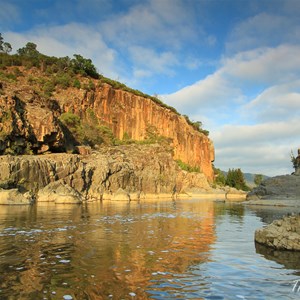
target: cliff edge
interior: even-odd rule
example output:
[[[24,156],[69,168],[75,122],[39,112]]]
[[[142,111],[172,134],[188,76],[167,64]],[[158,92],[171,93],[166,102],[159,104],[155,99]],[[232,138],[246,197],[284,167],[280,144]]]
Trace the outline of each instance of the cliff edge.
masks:
[[[214,178],[212,163],[214,159],[214,145],[207,135],[191,126],[185,117],[161,103],[157,103],[151,99],[113,86],[100,79],[95,79],[76,75],[74,81],[66,83],[62,80],[62,75],[51,73],[51,76],[37,68],[7,67],[0,82],[0,154],[22,154],[31,153],[35,154],[49,152],[55,153],[60,152],[74,151],[75,146],[86,142],[85,134],[89,131],[90,135],[95,137],[101,130],[102,140],[93,141],[94,145],[100,143],[109,135],[121,142],[127,141],[144,142],[151,136],[164,141],[166,145],[172,148],[174,160],[180,160],[190,166],[198,168],[211,183]]]

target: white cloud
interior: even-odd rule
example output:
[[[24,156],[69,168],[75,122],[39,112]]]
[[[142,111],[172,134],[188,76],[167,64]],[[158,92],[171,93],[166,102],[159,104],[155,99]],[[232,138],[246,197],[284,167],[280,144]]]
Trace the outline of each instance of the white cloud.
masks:
[[[252,115],[252,119],[262,122],[279,121],[283,121],[288,123],[294,119],[299,118],[300,106],[300,80],[296,80],[288,83],[276,85],[266,89],[253,100],[241,108],[241,113],[246,119],[248,115]]]
[[[300,124],[297,118],[288,123],[284,122],[279,122],[260,124],[249,126],[223,126],[218,131],[214,131],[211,135],[215,145],[216,151],[216,166],[226,171],[230,168],[241,168],[244,172],[261,173],[265,173],[265,175],[273,176],[283,174],[288,174],[293,171],[290,159],[290,154],[291,150],[296,150],[299,146],[299,140]]]
[[[134,62],[134,67],[145,70],[145,72],[158,73],[170,75],[174,74],[174,71],[172,69],[175,65],[179,65],[176,57],[173,53],[169,52],[161,52],[159,53],[151,49],[143,47],[134,46],[129,48],[129,52],[133,62]]]
[[[178,0],[151,0],[138,3],[138,5],[132,6],[129,10],[114,16],[110,19],[102,23],[101,27],[107,39],[121,47],[126,47],[130,44],[138,46],[147,44],[149,48],[156,46],[177,49],[185,46],[184,41],[199,41],[199,36],[205,36],[203,29],[199,28],[195,29],[194,23],[196,17],[193,10],[182,1]]]
[[[165,102],[177,108],[181,111],[185,113],[189,113],[191,111],[201,111],[210,112],[217,109],[225,109],[233,102],[239,102],[241,99],[241,95],[239,89],[231,85],[223,75],[221,70],[217,72],[208,76],[203,80],[199,81],[192,85],[184,88],[172,94],[162,96]]]
[[[20,18],[20,12],[17,6],[14,5],[5,1],[0,3],[1,8],[0,11],[0,27],[3,29],[9,28],[12,23],[18,23]],[[4,37],[5,39],[5,41],[10,42],[9,40]]]
[[[256,84],[258,83],[269,84],[288,81],[299,77],[300,73],[300,58],[299,54],[300,50],[300,45],[292,45],[284,44],[274,48],[260,48],[253,50],[241,52],[229,58],[223,59],[223,71],[230,76],[232,76],[240,80],[245,80]]]
[[[279,8],[277,13],[272,14],[264,12],[249,18],[237,24],[229,36],[226,46],[228,52],[232,53],[236,53],[241,51],[264,47],[273,47],[285,43],[292,43],[299,42],[299,33],[300,27],[298,21],[298,14],[290,15],[285,15]]]

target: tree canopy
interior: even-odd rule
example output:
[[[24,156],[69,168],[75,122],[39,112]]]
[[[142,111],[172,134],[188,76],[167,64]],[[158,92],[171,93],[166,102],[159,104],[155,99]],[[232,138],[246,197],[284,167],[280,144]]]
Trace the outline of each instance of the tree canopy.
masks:
[[[1,33],[0,34],[0,52],[6,53],[6,54],[12,51],[12,47],[10,43],[6,42],[5,43]]]
[[[246,184],[245,180],[244,175],[240,168],[236,169],[229,169],[226,179],[226,185],[233,187],[239,190],[249,190],[249,188]]]

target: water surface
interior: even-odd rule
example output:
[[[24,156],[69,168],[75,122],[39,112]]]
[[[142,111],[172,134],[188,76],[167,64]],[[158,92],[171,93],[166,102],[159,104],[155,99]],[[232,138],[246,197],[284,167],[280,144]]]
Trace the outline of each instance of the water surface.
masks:
[[[287,212],[284,208],[278,209],[251,208],[236,204],[216,203],[210,200],[190,199],[192,200],[132,202],[115,202],[93,203],[86,205],[40,205],[28,207],[0,206],[0,299],[243,299],[300,299],[300,291],[294,288],[300,278],[299,256],[294,253],[278,252],[255,245],[253,238],[256,229]]]

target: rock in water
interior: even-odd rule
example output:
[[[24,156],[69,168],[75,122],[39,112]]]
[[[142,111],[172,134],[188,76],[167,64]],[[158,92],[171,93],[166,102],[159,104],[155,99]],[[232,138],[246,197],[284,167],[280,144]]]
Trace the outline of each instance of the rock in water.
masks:
[[[255,231],[255,241],[259,243],[276,249],[291,250],[295,250],[300,251],[300,215],[295,216],[287,216],[282,219],[273,221],[271,224],[264,228]]]
[[[29,192],[23,194],[16,189],[0,189],[0,204],[5,205],[20,205],[31,204],[34,202],[34,198],[32,196]]]

